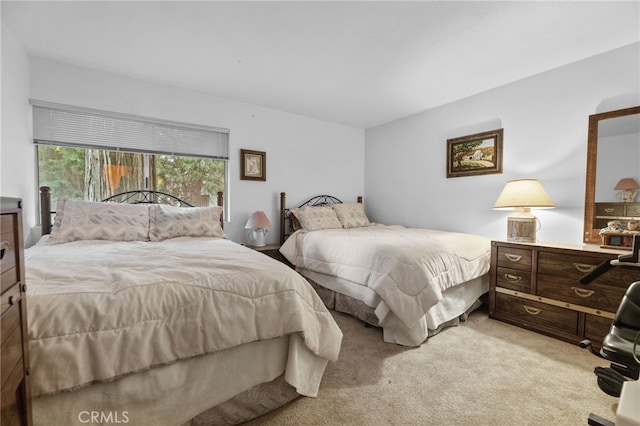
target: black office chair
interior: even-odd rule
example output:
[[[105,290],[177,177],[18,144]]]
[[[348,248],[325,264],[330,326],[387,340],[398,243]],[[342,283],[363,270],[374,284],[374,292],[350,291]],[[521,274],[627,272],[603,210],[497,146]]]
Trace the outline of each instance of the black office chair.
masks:
[[[597,355],[611,362],[610,367],[597,367],[593,370],[597,377],[598,386],[606,393],[619,398],[624,382],[631,380],[638,380],[640,373],[640,281],[633,283],[628,287],[615,315],[610,330],[603,340],[601,349]],[[604,262],[591,272],[580,279],[581,283],[587,285],[601,275],[613,268],[619,266],[639,267],[640,234],[634,236],[633,250],[631,254],[621,255],[615,260]],[[612,425],[614,424],[594,414],[589,414],[588,425],[599,426]],[[590,346],[590,341],[584,341],[580,344],[584,347]]]
[[[628,288],[619,307],[609,332],[604,338],[600,352],[603,358],[611,362],[611,367],[607,368],[601,367],[596,367],[595,372],[598,377],[598,385],[603,391],[612,396],[619,397],[622,385],[627,380],[638,380],[640,373],[640,360],[636,350],[639,346],[640,334],[640,282],[635,282]]]

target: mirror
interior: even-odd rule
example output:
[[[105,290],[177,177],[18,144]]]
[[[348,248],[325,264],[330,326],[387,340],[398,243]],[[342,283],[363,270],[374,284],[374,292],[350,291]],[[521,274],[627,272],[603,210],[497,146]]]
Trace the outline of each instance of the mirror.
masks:
[[[640,183],[640,106],[595,114],[589,117],[585,201],[583,242],[601,245],[600,229],[606,226],[606,222],[615,218],[628,216],[640,221],[640,197],[633,203],[623,203],[614,188],[621,179],[630,177]],[[637,214],[627,214],[626,207],[638,208]],[[599,210],[607,208],[605,213]]]

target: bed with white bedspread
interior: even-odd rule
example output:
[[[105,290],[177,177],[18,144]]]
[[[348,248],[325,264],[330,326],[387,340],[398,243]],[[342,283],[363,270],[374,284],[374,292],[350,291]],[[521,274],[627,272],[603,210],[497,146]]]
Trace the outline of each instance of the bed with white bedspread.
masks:
[[[281,202],[283,215],[292,215],[294,232],[282,241],[281,252],[316,288],[328,307],[348,312],[373,325],[383,327],[384,341],[410,346],[417,346],[445,326],[454,324],[470,310],[478,306],[478,299],[489,289],[490,239],[478,235],[371,223],[366,216],[361,203],[342,203],[334,197],[322,196],[321,201],[311,205],[306,202],[300,207],[288,210]]]
[[[90,416],[136,425],[227,424],[245,421],[272,408],[251,402],[248,406],[238,401],[253,390],[273,386],[277,394],[269,399],[283,403],[299,395],[316,397],[327,362],[337,360],[342,338],[341,331],[313,289],[299,274],[274,259],[224,238],[221,228],[209,233],[211,220],[202,221],[212,208],[179,208],[155,205],[138,205],[124,213],[120,204],[68,202],[56,219],[59,228],[25,251],[26,279],[28,283],[28,316],[34,424],[86,424]],[[149,239],[138,237],[145,208],[150,212]],[[109,224],[101,231],[95,231],[97,218]]]

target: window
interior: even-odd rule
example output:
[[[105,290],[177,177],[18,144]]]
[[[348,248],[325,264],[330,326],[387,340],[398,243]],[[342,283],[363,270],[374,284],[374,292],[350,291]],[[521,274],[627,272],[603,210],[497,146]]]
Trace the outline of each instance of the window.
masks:
[[[35,101],[31,101],[33,106],[34,126],[34,142],[37,146],[38,166],[38,186],[51,186],[53,206],[60,197],[98,201],[118,193],[138,189],[148,189],[166,192],[196,206],[206,206],[215,204],[217,191],[223,191],[227,197],[226,169],[228,158],[228,130],[146,118]]]
[[[59,198],[68,198],[98,201],[118,193],[145,188],[159,191],[171,194],[195,206],[207,206],[216,204],[216,192],[225,190],[225,161],[205,158],[156,154],[147,154],[45,145],[37,145],[38,165],[38,186],[49,186],[51,190],[53,207]]]

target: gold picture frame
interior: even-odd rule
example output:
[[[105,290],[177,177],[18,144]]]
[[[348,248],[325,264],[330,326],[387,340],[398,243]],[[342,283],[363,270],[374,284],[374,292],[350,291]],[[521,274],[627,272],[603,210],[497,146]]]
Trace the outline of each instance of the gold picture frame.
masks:
[[[503,128],[451,139],[447,139],[447,178],[455,177],[490,174],[502,173]]]
[[[241,150],[241,180],[266,181],[266,152],[242,149]]]

